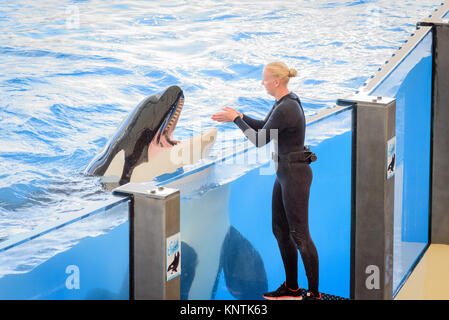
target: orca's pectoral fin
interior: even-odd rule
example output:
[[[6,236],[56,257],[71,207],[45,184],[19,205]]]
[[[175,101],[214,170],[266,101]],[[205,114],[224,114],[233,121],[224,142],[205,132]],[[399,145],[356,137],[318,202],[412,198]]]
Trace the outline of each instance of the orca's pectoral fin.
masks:
[[[129,157],[126,157],[125,155],[125,161],[123,169],[122,175],[119,181],[119,185],[122,185],[127,183],[131,181],[130,180],[132,172],[132,166],[131,166]]]

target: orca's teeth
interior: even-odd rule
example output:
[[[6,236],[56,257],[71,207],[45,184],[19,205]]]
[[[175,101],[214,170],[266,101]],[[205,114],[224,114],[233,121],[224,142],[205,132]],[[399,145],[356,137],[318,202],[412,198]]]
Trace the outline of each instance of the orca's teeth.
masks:
[[[184,98],[180,98],[178,102],[178,104],[174,113],[172,117],[164,130],[164,133],[167,133],[170,129],[173,124],[177,121],[180,114],[181,113],[184,101]]]
[[[167,134],[167,133],[171,128],[174,123],[178,120],[179,116],[180,112],[181,113],[184,102],[184,98],[180,98],[178,102],[178,104],[174,113],[173,114],[172,118],[170,120],[167,124],[163,131],[163,134]]]

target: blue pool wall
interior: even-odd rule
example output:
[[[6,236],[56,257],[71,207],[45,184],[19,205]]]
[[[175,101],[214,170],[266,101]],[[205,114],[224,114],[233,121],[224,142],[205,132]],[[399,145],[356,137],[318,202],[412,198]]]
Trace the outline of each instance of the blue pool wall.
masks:
[[[4,269],[9,259],[15,261],[22,261],[12,266],[10,273],[0,276],[0,300],[12,299],[17,300],[121,300],[129,300],[129,224],[128,220],[130,199],[121,199],[103,210],[97,210],[91,215],[72,223],[68,223],[18,245],[13,246],[4,251],[0,252],[0,260]],[[68,249],[53,255],[48,259],[34,267],[29,266],[35,257],[42,255],[46,251],[57,250],[63,238],[65,243],[72,242],[76,243]],[[80,240],[76,239],[78,230],[86,229],[86,225],[107,226],[112,218],[124,222],[104,230],[98,227],[90,230],[90,235]]]
[[[262,167],[254,169],[225,186],[220,186],[218,196],[206,194],[186,209],[187,204],[181,205],[181,233],[184,243],[189,249],[188,257],[182,254],[182,261],[197,261],[181,267],[186,274],[186,279],[181,280],[181,299],[262,299],[262,294],[268,290],[275,290],[285,279],[284,269],[276,240],[272,232],[271,219],[271,200],[275,174],[261,174],[271,162]],[[323,130],[337,120],[344,123],[342,133],[321,142],[312,147],[318,156],[318,161],[312,164],[313,178],[309,207],[310,232],[317,248],[320,260],[320,291],[349,298],[350,270],[351,198],[351,174],[352,123],[353,111],[350,107],[336,118],[331,117],[313,125]],[[201,259],[203,250],[209,250],[208,259],[216,259],[216,263],[206,262],[211,264],[207,272],[202,272]],[[302,261],[299,257],[298,264],[299,285],[304,288],[308,286]],[[189,234],[193,230],[207,233],[200,242]],[[222,211],[208,208],[211,202],[225,204]],[[200,226],[205,220],[204,229]],[[220,195],[226,199],[220,201]]]
[[[313,173],[313,179],[310,193],[309,208],[309,222],[311,236],[317,248],[319,259],[320,291],[335,295],[349,298],[350,270],[351,198],[351,160],[352,130],[324,141],[313,148],[318,156],[318,161],[311,165]],[[285,279],[282,261],[276,241],[272,233],[271,220],[271,196],[275,175],[269,176],[261,176],[256,169],[231,184],[231,191],[229,205],[229,215],[230,223],[241,236],[251,243],[255,251],[259,253],[264,266],[267,281],[266,286],[260,286],[261,292],[251,292],[260,298],[263,290],[275,290]],[[301,287],[307,288],[307,281],[302,260],[298,257],[298,280]],[[246,279],[239,266],[246,262],[233,260],[231,269],[238,274],[231,274],[229,278]],[[228,298],[229,294],[223,284],[228,282],[227,276],[218,287],[216,298]],[[352,118],[352,109],[345,115]],[[237,249],[242,246],[236,243],[233,247]],[[240,285],[242,290],[248,288]],[[236,253],[231,251],[230,257]],[[256,258],[252,263],[256,265]],[[259,263],[258,268],[263,268]],[[257,185],[257,191],[253,190]],[[235,299],[239,296],[234,294]]]

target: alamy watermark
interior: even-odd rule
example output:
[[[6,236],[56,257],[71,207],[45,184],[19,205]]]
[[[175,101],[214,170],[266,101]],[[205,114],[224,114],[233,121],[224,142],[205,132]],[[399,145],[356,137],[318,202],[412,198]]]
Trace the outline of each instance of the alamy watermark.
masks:
[[[379,289],[380,289],[380,270],[378,266],[374,265],[368,265],[365,270],[365,273],[368,274],[368,275],[365,281],[365,285],[368,290]]]
[[[210,146],[214,143],[214,150],[216,150],[214,157],[226,165],[233,165],[252,166],[261,164],[268,159],[274,159],[270,163],[269,167],[264,166],[259,169],[260,175],[271,175],[277,171],[277,157],[271,156],[278,153],[278,147],[277,143],[278,137],[278,129],[272,129],[268,130],[262,129],[260,130],[248,130],[243,133],[246,138],[244,143],[239,138],[223,141],[221,140],[213,142],[215,136],[203,135],[201,139],[195,138],[195,134],[198,136],[202,131],[198,131],[189,139],[189,143],[183,143],[181,147],[173,147],[170,151],[170,159],[171,163],[178,166],[182,166],[195,163],[201,159],[205,159],[209,157]],[[254,151],[241,153],[243,150],[248,148],[255,144],[259,147]]]
[[[79,290],[80,288],[80,270],[78,266],[74,265],[68,265],[66,268],[65,273],[69,275],[66,279],[65,284],[66,288],[70,290],[75,290],[73,289]]]

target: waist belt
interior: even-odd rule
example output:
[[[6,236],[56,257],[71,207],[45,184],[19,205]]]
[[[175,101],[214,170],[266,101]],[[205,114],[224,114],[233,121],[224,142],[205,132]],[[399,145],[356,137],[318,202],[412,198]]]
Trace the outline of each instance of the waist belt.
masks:
[[[275,152],[272,152],[272,159],[275,161],[281,161],[296,162],[307,163],[309,164],[317,160],[317,157],[315,153],[310,150],[309,146],[305,146],[303,151],[299,151],[282,154],[279,154]]]

